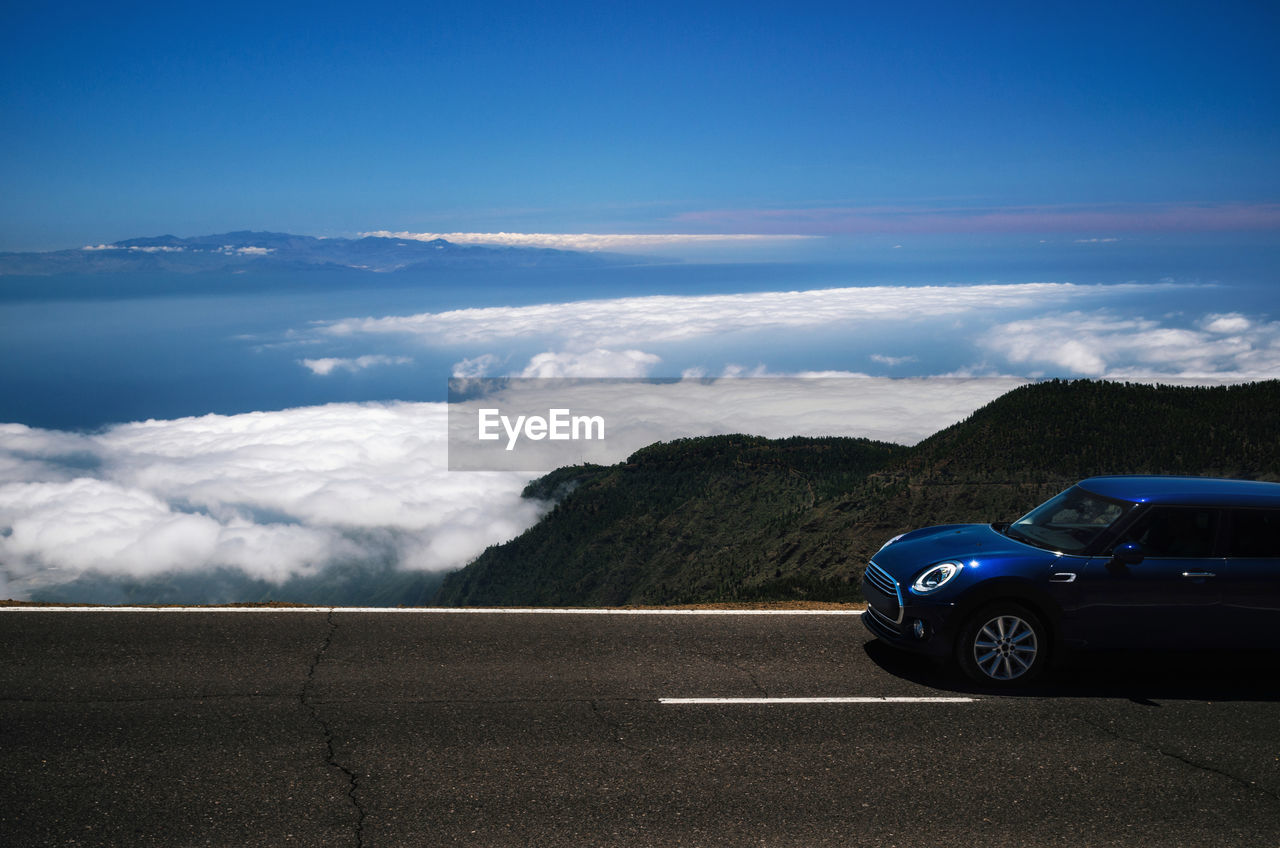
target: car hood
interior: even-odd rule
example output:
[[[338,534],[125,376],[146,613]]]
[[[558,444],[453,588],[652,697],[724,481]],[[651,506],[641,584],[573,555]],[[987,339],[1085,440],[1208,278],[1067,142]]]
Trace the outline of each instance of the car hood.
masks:
[[[886,546],[871,558],[875,564],[900,581],[906,581],[926,566],[946,560],[955,560],[967,564],[973,561],[985,563],[1014,559],[1023,560],[1049,561],[1057,558],[1054,553],[1015,541],[986,524],[965,524],[930,527],[909,532]]]

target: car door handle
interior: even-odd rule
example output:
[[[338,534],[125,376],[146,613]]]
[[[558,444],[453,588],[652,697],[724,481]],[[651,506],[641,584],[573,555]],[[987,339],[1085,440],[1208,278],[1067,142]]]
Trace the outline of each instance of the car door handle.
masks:
[[[1217,576],[1212,572],[1189,572],[1182,572],[1182,577],[1193,578],[1209,578]]]
[[[1056,572],[1049,575],[1050,582],[1069,583],[1075,581],[1077,576],[1075,573],[1067,572]]]

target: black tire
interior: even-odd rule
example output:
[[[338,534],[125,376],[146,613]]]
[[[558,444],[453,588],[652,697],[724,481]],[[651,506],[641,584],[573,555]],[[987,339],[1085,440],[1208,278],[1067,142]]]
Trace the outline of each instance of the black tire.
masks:
[[[958,665],[968,678],[984,686],[1000,688],[1016,688],[1031,683],[1042,674],[1047,664],[1050,645],[1048,631],[1037,614],[1023,605],[1012,600],[988,604],[971,616],[961,630],[955,648]]]

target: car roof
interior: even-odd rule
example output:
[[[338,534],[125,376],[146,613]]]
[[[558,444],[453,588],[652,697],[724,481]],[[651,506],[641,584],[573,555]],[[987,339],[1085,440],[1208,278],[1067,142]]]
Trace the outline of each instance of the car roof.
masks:
[[[1078,485],[1093,493],[1115,499],[1139,503],[1241,506],[1267,506],[1280,507],[1280,483],[1204,477],[1147,476],[1099,476],[1081,481]]]

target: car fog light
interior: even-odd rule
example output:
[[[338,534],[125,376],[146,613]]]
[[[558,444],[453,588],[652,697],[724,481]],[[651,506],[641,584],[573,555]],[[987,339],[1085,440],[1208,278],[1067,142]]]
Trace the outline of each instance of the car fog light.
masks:
[[[913,622],[912,628],[915,638],[920,639],[925,638],[927,631],[927,626],[924,620],[916,619]]]

